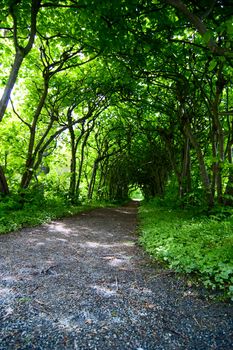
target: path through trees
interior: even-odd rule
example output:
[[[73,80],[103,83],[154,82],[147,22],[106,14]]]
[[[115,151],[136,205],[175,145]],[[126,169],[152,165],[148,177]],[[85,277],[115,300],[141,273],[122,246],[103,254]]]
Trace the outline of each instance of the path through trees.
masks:
[[[211,349],[231,350],[233,326],[232,319],[233,308],[226,304],[206,301],[202,290],[191,286],[181,277],[159,265],[155,266],[136,243],[136,203],[117,208],[99,209],[31,229],[27,229],[0,237],[0,325],[0,349],[73,349],[133,349]]]

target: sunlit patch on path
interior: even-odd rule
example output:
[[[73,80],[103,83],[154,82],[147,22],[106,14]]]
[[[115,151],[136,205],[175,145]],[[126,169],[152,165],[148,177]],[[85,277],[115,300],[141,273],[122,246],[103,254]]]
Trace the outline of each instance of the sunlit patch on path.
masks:
[[[232,349],[233,311],[230,305],[206,302],[199,291],[189,287],[181,277],[153,265],[137,244],[136,228],[137,224],[137,203],[132,204],[119,208],[100,209],[31,229],[25,229],[19,232],[0,237],[0,350],[17,349],[57,349],[86,349],[108,350],[113,349],[127,350],[170,349]]]

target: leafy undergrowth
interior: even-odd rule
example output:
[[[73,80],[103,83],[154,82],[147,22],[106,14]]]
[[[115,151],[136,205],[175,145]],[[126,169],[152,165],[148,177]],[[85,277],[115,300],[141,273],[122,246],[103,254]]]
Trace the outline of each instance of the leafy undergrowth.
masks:
[[[41,204],[36,204],[27,203],[21,208],[17,208],[17,204],[13,206],[10,202],[0,204],[0,234],[2,234],[10,232],[15,231],[24,227],[29,227],[38,225],[52,220],[77,214],[81,212],[108,205],[109,206],[111,204],[104,202],[97,202],[81,203],[78,205],[72,205],[64,201],[58,200],[49,200]]]
[[[233,213],[232,209],[226,210],[219,210],[207,216],[190,210],[174,209],[158,206],[156,201],[151,201],[142,204],[139,210],[140,216],[140,232],[141,230],[140,242],[151,256],[159,260],[166,261],[169,267],[176,271],[195,274],[203,281],[205,286],[213,289],[220,290],[226,295],[233,300]]]

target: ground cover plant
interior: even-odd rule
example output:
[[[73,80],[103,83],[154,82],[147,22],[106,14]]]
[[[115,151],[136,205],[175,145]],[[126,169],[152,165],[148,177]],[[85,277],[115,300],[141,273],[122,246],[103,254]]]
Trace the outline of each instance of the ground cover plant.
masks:
[[[140,242],[151,256],[157,259],[167,262],[168,266],[176,271],[195,274],[203,281],[205,286],[215,289],[221,290],[233,299],[233,214],[232,209],[228,211],[220,209],[208,215],[202,214],[196,210],[190,210],[179,209],[163,206],[154,200],[143,203],[140,207],[140,232],[141,230]]]
[[[88,211],[100,207],[111,206],[115,205],[113,203],[109,203],[102,201],[85,201],[73,204],[64,199],[60,198],[49,198],[45,199],[41,202],[34,201],[34,202],[25,203],[21,208],[17,196],[14,197],[0,203],[0,235],[10,232],[18,230],[24,227],[30,227],[39,225],[50,221],[56,219],[69,216],[75,215],[81,212]]]

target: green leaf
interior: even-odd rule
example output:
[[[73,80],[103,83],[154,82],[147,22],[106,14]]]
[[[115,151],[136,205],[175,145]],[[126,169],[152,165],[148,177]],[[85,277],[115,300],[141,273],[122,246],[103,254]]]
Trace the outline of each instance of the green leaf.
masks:
[[[203,36],[203,38],[206,44],[207,43],[208,44],[212,36],[211,32],[209,31],[207,31]]]
[[[233,34],[233,19],[232,19],[228,21],[227,22],[226,24],[227,28],[227,32],[230,36],[231,35]]]
[[[213,71],[217,64],[217,61],[214,59],[210,62],[208,70],[211,71]]]

